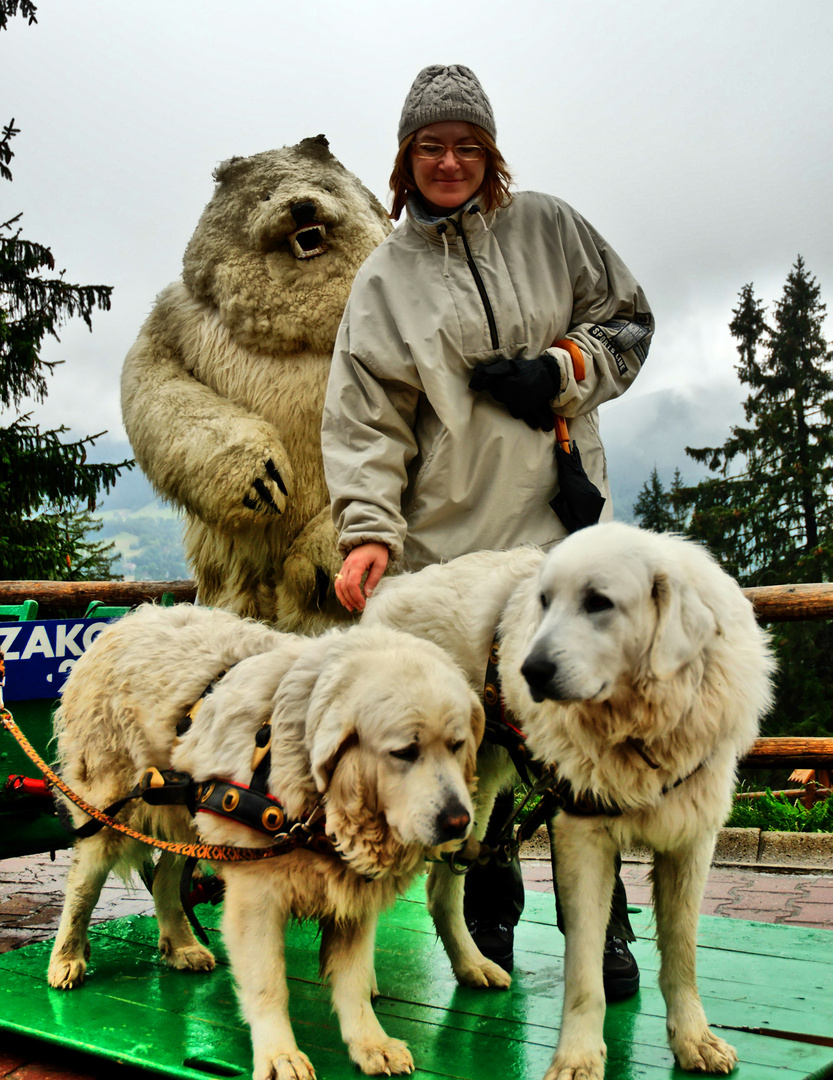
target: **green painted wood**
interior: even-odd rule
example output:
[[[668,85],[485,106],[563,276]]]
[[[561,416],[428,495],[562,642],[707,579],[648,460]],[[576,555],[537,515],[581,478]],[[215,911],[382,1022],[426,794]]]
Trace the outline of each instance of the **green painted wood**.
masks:
[[[0,1026],[114,1061],[189,1080],[249,1074],[252,1060],[247,1028],[240,1020],[220,931],[221,909],[201,907],[200,913],[219,963],[212,975],[183,974],[166,968],[156,952],[157,931],[153,918],[134,917],[101,924],[91,931],[92,953],[87,984],[72,993],[49,990],[44,979],[51,943],[38,943],[0,956]],[[488,1080],[494,1077],[540,1080],[548,1066],[558,1034],[563,983],[563,940],[555,928],[551,896],[530,893],[516,939],[516,977],[510,991],[476,991],[457,986],[423,905],[420,883],[381,920],[377,939],[378,1013],[388,1033],[408,1041],[418,1066],[417,1076]],[[801,1080],[833,1074],[833,1048],[752,1034],[737,1028],[766,1027],[828,1037],[833,1030],[833,1003],[824,974],[833,936],[828,932],[704,917],[701,924],[699,957],[701,989],[708,1016],[742,1055],[735,1080]],[[606,1080],[682,1080],[665,1041],[663,1002],[656,985],[657,956],[651,937],[650,910],[633,915],[644,987],[635,998],[608,1008],[605,1030],[609,1056]],[[357,1074],[343,1050],[327,989],[318,983],[316,927],[307,924],[290,929],[287,948],[292,1018],[299,1044],[315,1063],[320,1080],[354,1080]]]
[[[54,759],[54,744],[49,745],[53,735],[52,716],[53,708],[59,704],[57,700],[10,701],[8,686],[6,688],[6,705],[13,714],[15,721],[38,752],[50,762]],[[18,773],[33,777],[40,777],[40,773],[24,752],[10,733],[0,726],[0,779],[4,779],[9,773]]]
[[[0,790],[0,859],[62,849],[71,845],[71,837],[55,815],[52,802],[31,797],[20,797],[17,793]],[[54,755],[54,744],[49,745],[53,736],[52,711],[58,701],[35,700],[8,703],[18,724],[41,755],[51,760]],[[0,789],[3,789],[9,776],[16,775],[39,779],[42,775],[8,732],[0,726]]]

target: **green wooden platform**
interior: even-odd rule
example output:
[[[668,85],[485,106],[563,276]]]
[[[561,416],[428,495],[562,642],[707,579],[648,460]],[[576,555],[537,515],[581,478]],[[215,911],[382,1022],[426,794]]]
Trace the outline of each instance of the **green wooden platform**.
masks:
[[[251,1053],[247,1029],[240,1020],[219,931],[219,911],[203,907],[201,913],[220,963],[211,976],[173,972],[158,961],[155,920],[138,916],[102,924],[92,931],[93,953],[86,985],[73,992],[50,991],[44,979],[51,942],[37,943],[0,956],[0,1028],[164,1075],[199,1080],[250,1074]],[[557,1039],[563,980],[563,940],[553,924],[552,896],[528,892],[526,913],[516,935],[516,977],[509,992],[468,990],[457,986],[425,910],[421,882],[383,918],[378,934],[377,973],[381,993],[376,1008],[388,1033],[408,1041],[417,1065],[416,1077],[450,1077],[468,1080],[542,1080]],[[833,1076],[833,932],[707,917],[701,920],[699,957],[700,989],[710,1021],[740,1052],[736,1080],[820,1080]],[[609,1057],[606,1080],[665,1080],[692,1076],[676,1068],[665,1041],[662,999],[656,985],[657,961],[648,909],[632,916],[639,938],[634,948],[642,971],[642,989],[635,998],[608,1008],[605,1033]],[[291,930],[288,947],[293,1022],[299,1045],[312,1058],[320,1080],[355,1080],[358,1074],[347,1058],[330,1008],[328,990],[317,982],[317,933],[311,925]],[[756,1029],[783,1033],[777,1036],[754,1033]]]

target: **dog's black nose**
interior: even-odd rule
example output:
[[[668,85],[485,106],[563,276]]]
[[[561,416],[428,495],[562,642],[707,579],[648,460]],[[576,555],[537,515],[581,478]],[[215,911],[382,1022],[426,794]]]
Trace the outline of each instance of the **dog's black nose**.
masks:
[[[550,660],[542,657],[530,655],[522,665],[521,672],[530,688],[533,698],[537,701],[541,701],[546,696],[545,692],[556,675],[556,664]]]
[[[314,221],[317,213],[315,204],[311,201],[306,201],[290,205],[290,212],[298,228],[300,228]]]
[[[459,838],[464,836],[471,822],[470,814],[460,802],[456,801],[444,809],[438,817],[437,826],[440,842],[444,842]]]

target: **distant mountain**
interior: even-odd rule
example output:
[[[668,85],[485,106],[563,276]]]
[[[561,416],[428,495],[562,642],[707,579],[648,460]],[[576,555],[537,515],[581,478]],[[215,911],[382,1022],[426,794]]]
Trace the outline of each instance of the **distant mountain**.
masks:
[[[97,513],[104,525],[97,539],[113,541],[119,556],[112,569],[129,580],[172,580],[185,579],[191,576],[185,561],[182,543],[182,518],[178,511],[159,498],[137,464],[132,470],[123,472],[110,492],[102,495]],[[118,461],[132,458],[131,446],[126,441],[102,443],[93,448],[90,454],[92,461]]]
[[[150,503],[156,501],[157,497],[150,484],[137,463],[132,469],[123,471],[110,492],[101,496],[101,509],[106,510],[137,510]],[[126,441],[116,441],[100,442],[89,450],[89,459],[93,462],[115,462],[134,459],[131,445]]]
[[[606,451],[615,514],[620,520],[633,520],[633,506],[655,466],[664,486],[669,487],[675,470],[679,468],[685,483],[698,483],[709,471],[686,455],[685,447],[721,446],[734,426],[744,421],[739,389],[730,384],[723,388],[706,389],[702,387],[658,391],[631,399],[627,396],[602,408],[600,412],[601,435]]]

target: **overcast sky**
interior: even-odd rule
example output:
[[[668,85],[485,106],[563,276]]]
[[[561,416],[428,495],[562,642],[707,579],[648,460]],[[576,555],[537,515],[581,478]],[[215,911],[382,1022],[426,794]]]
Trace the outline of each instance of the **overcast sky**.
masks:
[[[22,210],[23,235],[49,245],[69,281],[114,286],[112,312],[94,315],[94,333],[71,323],[43,355],[67,361],[50,380],[49,398],[34,411],[42,424],[67,423],[76,437],[109,428],[108,440],[124,440],[119,404],[120,365],[157,293],[180,273],[182,252],[213,189],[211,173],[218,162],[325,133],[336,155],[385,202],[400,109],[414,76],[427,63],[464,63],[476,72],[493,104],[501,148],[521,189],[540,189],[566,198],[604,235],[643,284],[659,326],[648,363],[633,389],[602,418],[617,438],[663,420],[643,397],[673,388],[699,405],[684,421],[695,430],[669,432],[679,444],[721,436],[705,429],[740,413],[734,345],[727,328],[740,288],[751,280],[765,303],[775,300],[799,252],[833,305],[833,4],[828,0],[683,0],[481,1],[473,5],[431,0],[407,7],[376,0],[238,0],[39,0],[37,25],[29,27],[18,15],[0,37],[0,123],[15,118],[13,183],[0,182],[0,221]]]

